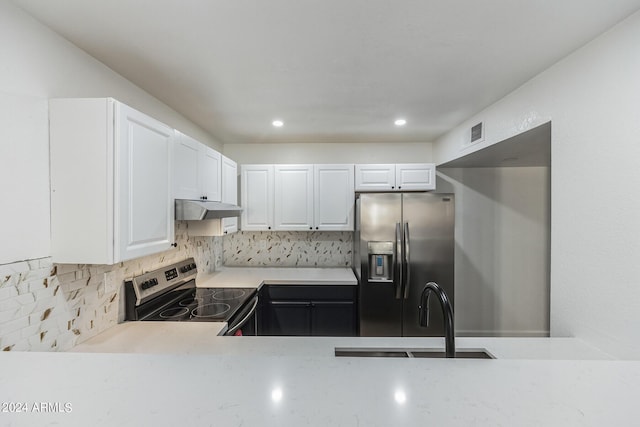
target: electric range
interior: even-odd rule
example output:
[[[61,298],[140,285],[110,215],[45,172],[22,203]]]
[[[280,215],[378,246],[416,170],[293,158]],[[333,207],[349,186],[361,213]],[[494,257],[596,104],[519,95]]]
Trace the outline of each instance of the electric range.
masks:
[[[185,321],[202,322],[211,321],[228,323],[227,334],[232,334],[243,328],[251,334],[255,334],[255,312],[258,302],[256,288],[206,288],[196,287],[197,267],[192,257],[185,260],[141,275],[125,281],[125,294],[126,320],[135,321]]]

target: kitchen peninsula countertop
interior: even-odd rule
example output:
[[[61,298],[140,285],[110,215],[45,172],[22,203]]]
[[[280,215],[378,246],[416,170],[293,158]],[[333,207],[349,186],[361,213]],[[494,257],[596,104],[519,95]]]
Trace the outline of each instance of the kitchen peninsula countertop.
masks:
[[[196,280],[197,287],[235,287],[258,288],[264,284],[297,285],[357,285],[357,280],[351,268],[285,268],[263,267],[224,267],[213,273],[199,273]]]
[[[225,322],[168,322],[138,321],[119,324],[73,348],[71,352],[108,353],[163,353],[186,354],[258,354],[264,356],[328,357],[334,358],[334,347],[355,347],[378,348],[382,347],[407,348],[444,348],[444,338],[432,337],[234,337],[217,336],[227,327]],[[486,349],[498,359],[587,360],[605,360],[610,358],[607,354],[577,339],[571,338],[492,338],[456,337],[456,349]]]
[[[211,337],[202,344],[185,345],[189,337],[202,339],[202,331],[185,332],[194,324],[190,322],[172,352],[157,346],[148,348],[134,347],[112,349],[134,353],[43,353],[3,352],[0,356],[0,392],[3,402],[27,402],[30,408],[36,402],[70,403],[72,411],[51,410],[44,413],[0,413],[0,424],[21,425],[42,425],[46,424],[107,426],[126,425],[315,426],[401,426],[405,425],[480,426],[576,426],[633,425],[637,420],[637,398],[640,393],[640,362],[605,360],[607,355],[576,339],[552,338],[458,338],[458,347],[487,348],[498,360],[445,359],[333,358],[334,346],[366,347],[389,346],[407,347],[443,345],[439,338],[357,338]],[[140,334],[149,325],[137,321]],[[560,360],[574,357],[581,360]]]
[[[4,402],[52,402],[65,410],[69,402],[73,411],[50,410],[45,413],[23,412],[0,413],[0,424],[21,425],[48,424],[110,426],[144,425],[297,426],[399,426],[432,425],[455,426],[577,426],[630,425],[637,421],[636,396],[640,394],[640,361],[618,361],[580,340],[572,338],[456,338],[457,349],[487,349],[496,360],[464,359],[374,358],[334,357],[335,347],[394,348],[444,348],[444,338],[302,337],[226,337],[217,335],[227,327],[223,322],[131,322],[120,324],[79,345],[67,353],[27,353],[3,352],[0,356],[0,396]],[[258,287],[266,283],[291,284],[356,283],[349,268],[329,274],[327,269],[226,268],[213,275],[200,275],[198,286]]]

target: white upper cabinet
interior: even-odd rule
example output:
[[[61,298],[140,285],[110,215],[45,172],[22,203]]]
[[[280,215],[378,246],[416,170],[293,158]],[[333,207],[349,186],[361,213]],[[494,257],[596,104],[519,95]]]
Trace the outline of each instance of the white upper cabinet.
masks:
[[[337,164],[335,165],[314,165],[314,229],[333,231],[342,230],[349,231],[354,229],[354,164]]]
[[[222,202],[235,205],[237,204],[237,180],[238,176],[237,169],[237,163],[229,158],[222,156]],[[222,218],[222,230],[223,234],[230,234],[238,231],[238,217]]]
[[[187,234],[193,236],[220,236],[238,231],[238,217],[229,217],[225,218],[187,221]],[[237,164],[232,160],[216,152],[220,158],[221,181],[221,202],[229,204],[237,205]],[[203,200],[211,201],[211,197]],[[205,164],[205,161],[200,164]]]
[[[433,190],[436,188],[435,181],[435,164],[431,163],[425,164],[396,164],[396,181],[397,190],[402,191],[414,191]]]
[[[173,156],[174,172],[173,176],[174,188],[174,196],[178,199],[201,199],[203,195],[202,190],[202,173],[200,169],[201,165],[200,158],[202,150],[202,144],[186,135],[176,132],[173,148]]]
[[[275,183],[274,216],[275,220],[274,227],[275,230],[312,230],[314,227],[314,213],[313,208],[314,204],[313,185],[313,165],[274,165],[274,172]]]
[[[414,164],[364,164],[355,166],[355,190],[363,192],[370,191],[426,191],[435,189],[435,163],[416,163]]]
[[[170,248],[174,240],[172,186],[172,142],[174,130],[142,113],[110,98],[94,99],[58,99],[50,101],[51,197],[52,261],[59,263],[111,264],[159,252]]]
[[[222,194],[221,173],[221,154],[213,149],[182,133],[177,132],[173,147],[174,155],[174,198],[179,199],[221,201]]]
[[[271,230],[273,228],[274,214],[274,165],[241,165],[241,205],[243,209],[241,216],[241,229],[247,231]]]
[[[353,230],[354,188],[354,164],[318,165],[242,165],[242,201],[243,211],[241,229],[246,230],[292,230],[302,231],[319,230]]]
[[[202,167],[202,195],[204,200],[221,202],[222,197],[221,168],[221,154],[215,150],[207,146],[204,146],[203,154],[201,155]]]
[[[355,187],[356,191],[391,191],[395,189],[395,184],[396,176],[394,164],[360,164],[355,166]]]

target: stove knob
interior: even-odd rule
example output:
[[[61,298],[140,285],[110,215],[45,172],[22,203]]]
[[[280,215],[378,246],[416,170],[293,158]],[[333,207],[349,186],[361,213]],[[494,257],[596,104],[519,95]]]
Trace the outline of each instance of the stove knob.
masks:
[[[146,281],[142,283],[141,286],[142,289],[145,290],[149,288],[149,283],[150,282]]]

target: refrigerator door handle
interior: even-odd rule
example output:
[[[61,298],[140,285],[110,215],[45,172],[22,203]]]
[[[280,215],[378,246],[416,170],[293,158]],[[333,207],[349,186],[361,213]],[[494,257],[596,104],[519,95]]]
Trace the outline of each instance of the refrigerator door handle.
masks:
[[[404,299],[408,299],[409,295],[410,281],[410,246],[409,225],[407,221],[404,224],[404,263],[405,273],[403,274],[404,278]]]
[[[403,290],[403,277],[404,253],[402,243],[402,231],[400,223],[396,223],[396,238],[395,259],[395,269],[398,273],[394,275],[395,297],[397,299],[401,299],[403,296],[402,292]]]

